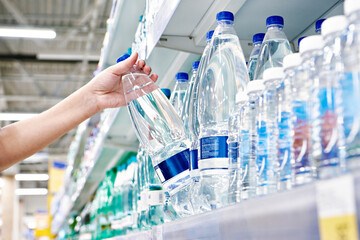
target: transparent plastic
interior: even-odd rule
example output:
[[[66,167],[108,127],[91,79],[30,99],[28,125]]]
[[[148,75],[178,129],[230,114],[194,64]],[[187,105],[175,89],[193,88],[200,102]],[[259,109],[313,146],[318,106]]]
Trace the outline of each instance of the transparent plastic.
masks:
[[[183,109],[185,104],[185,99],[186,93],[188,89],[189,85],[189,81],[177,81],[176,83],[170,99],[171,104],[173,105],[175,109],[179,116],[182,116]]]
[[[339,82],[342,77],[343,67],[341,56],[341,49],[343,42],[342,33],[339,32],[327,35],[324,39],[325,45],[323,53],[323,61],[320,68],[310,69],[310,77],[315,80],[312,91],[313,106],[312,111],[312,154],[317,166],[318,178],[328,178],[336,176],[342,173],[345,168],[345,164],[343,148],[344,143],[342,134],[340,134],[338,120],[338,110],[335,101],[340,89]]]
[[[249,80],[245,61],[239,40],[233,27],[233,21],[225,20],[217,21],[217,26],[214,32],[210,47],[209,57],[199,84],[198,111],[198,115],[200,127],[200,132],[199,136],[200,142],[199,150],[200,188],[201,195],[205,197],[212,209],[218,208],[227,204],[228,186],[228,154],[226,141],[228,136],[228,123],[230,115],[235,111],[235,96],[244,90]]]
[[[156,172],[162,182],[164,190],[169,192],[174,208],[180,216],[187,216],[193,213],[188,193],[191,181],[189,173],[188,158],[189,141],[185,136],[185,131],[182,123],[178,115],[166,97],[150,78],[144,74],[133,71],[123,77],[123,85],[125,98],[128,106],[128,110],[137,136],[141,144],[152,159],[153,166],[156,168]],[[169,170],[170,167],[170,172],[164,172]],[[168,165],[171,161],[171,166]]]
[[[245,105],[240,117],[240,124],[239,128],[240,134],[240,140],[239,153],[241,169],[241,199],[245,200],[253,198],[256,196],[257,179],[257,175],[256,160],[257,156],[256,152],[258,140],[257,131],[257,117],[259,109],[260,96],[262,93],[262,91],[253,91],[248,93],[248,103]]]
[[[272,79],[264,81],[265,86],[265,90],[259,102],[259,111],[257,117],[257,133],[258,137],[257,148],[257,157],[256,161],[257,169],[257,183],[256,194],[259,196],[270,194],[276,192],[276,180],[277,158],[277,141],[278,137],[277,118],[278,108],[277,93],[277,89],[280,85],[282,79]]]
[[[248,63],[248,68],[249,80],[251,81],[255,79],[254,76],[255,71],[257,62],[258,60],[259,55],[262,43],[263,42],[256,42],[255,44],[254,42],[253,48],[250,55]]]
[[[342,125],[342,131],[345,139],[346,161],[347,169],[351,170],[360,169],[360,111],[353,105],[359,103],[360,103],[360,29],[360,11],[357,11],[347,16],[350,23],[347,34],[347,41],[343,51],[344,75],[340,82],[341,94],[337,96],[338,108],[341,112],[340,113]]]
[[[197,72],[198,71],[193,69],[193,71],[190,79],[188,84],[188,88],[186,89],[185,96],[184,96],[182,109],[180,115],[182,121],[184,125],[184,127],[186,131],[186,135],[188,139],[192,140],[191,135],[192,137],[191,130],[189,127],[190,116],[189,111],[190,106],[191,98],[190,98],[194,88],[195,79],[196,79]]]
[[[289,42],[283,30],[283,25],[272,25],[268,27],[268,28],[263,41],[256,66],[254,75],[254,79],[262,79],[264,71],[269,68],[276,67],[283,67],[283,58],[287,55],[292,53],[291,47]]]

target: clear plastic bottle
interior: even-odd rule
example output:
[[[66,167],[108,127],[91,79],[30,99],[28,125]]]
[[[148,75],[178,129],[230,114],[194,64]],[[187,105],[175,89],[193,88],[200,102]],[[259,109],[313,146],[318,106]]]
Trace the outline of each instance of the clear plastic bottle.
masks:
[[[207,43],[199,63],[198,69],[195,78],[189,102],[187,107],[189,114],[189,130],[191,142],[190,155],[190,174],[193,181],[191,189],[191,200],[193,208],[195,213],[199,213],[210,209],[210,207],[206,200],[203,196],[199,194],[200,186],[200,181],[199,183],[200,175],[198,167],[199,143],[198,135],[199,137],[199,124],[197,112],[198,105],[199,88],[199,84],[208,61],[208,57],[210,50],[210,44],[214,31],[209,31],[206,36],[207,38]]]
[[[154,168],[163,185],[163,189],[168,192],[171,197],[171,201],[177,213],[182,217],[194,214],[190,203],[189,194],[191,181],[189,173],[189,148],[190,142],[185,136],[185,131],[182,123],[174,108],[163,93],[147,75],[138,70],[134,67],[122,78],[125,98],[128,106],[128,110],[138,138],[148,155],[151,157]]]
[[[233,27],[234,15],[229,12],[221,12],[217,14],[217,25],[211,43],[209,58],[199,85],[198,112],[200,127],[200,156],[198,164],[200,171],[200,189],[201,195],[205,197],[213,209],[218,208],[227,204],[228,188],[228,148],[227,144],[228,132],[228,124],[229,118],[235,110],[235,96],[243,91],[249,81],[247,70],[244,57],[239,40]]]
[[[261,96],[265,88],[262,80],[252,80],[247,86],[246,93],[248,97],[248,101],[241,112],[239,124],[240,140],[239,153],[241,169],[241,199],[245,200],[253,198],[256,196],[256,185],[257,175],[256,164],[257,152],[256,152],[258,140],[257,131],[257,118],[259,109],[259,105],[262,100]]]
[[[194,88],[194,84],[196,76],[197,71],[199,66],[199,61],[195,61],[192,65],[192,73],[188,86],[187,90],[186,90],[183,102],[184,102],[182,111],[180,116],[184,125],[187,135],[188,138],[191,139],[191,136],[189,126],[189,117],[190,119],[189,111],[190,97],[192,92]]]
[[[265,35],[264,33],[258,33],[254,35],[253,36],[253,48],[250,55],[249,62],[247,63],[249,76],[250,81],[252,81],[254,78],[254,74],[258,58],[261,46],[262,43]]]
[[[240,125],[240,121],[242,114],[243,109],[245,105],[248,101],[247,95],[243,93],[244,94],[238,95],[237,94],[236,105],[237,112],[236,110],[229,120],[229,136],[228,140],[229,160],[229,194],[228,198],[229,204],[236,203],[241,201],[241,194],[242,174],[241,169],[242,171],[239,153],[240,137],[240,130],[239,132]]]
[[[320,19],[316,21],[315,26],[315,30],[316,34],[320,35],[321,33],[321,27],[322,23],[327,19]]]
[[[259,102],[259,109],[257,121],[257,133],[258,137],[256,166],[257,164],[257,185],[256,194],[259,196],[270,194],[276,192],[277,188],[276,175],[278,159],[277,156],[278,130],[277,120],[278,108],[278,103],[277,90],[281,85],[283,77],[283,68],[270,68],[265,70],[264,75],[264,80],[265,89],[262,97],[262,101]]]
[[[343,42],[342,36],[348,24],[345,16],[337,16],[326,19],[322,25],[322,35],[324,42],[323,61],[321,67],[316,69],[310,77],[316,80],[312,91],[313,97],[312,120],[313,118],[312,129],[312,135],[313,157],[317,165],[318,178],[329,178],[341,174],[345,168],[345,158],[343,149],[344,145],[343,137],[340,133],[338,126],[338,115],[335,102],[336,96],[339,92],[339,84],[343,70],[343,63],[341,57],[341,50]]]
[[[300,43],[301,41],[307,37],[308,36],[302,36],[304,37],[300,37],[298,40],[298,48],[299,50]]]
[[[188,74],[183,72],[180,72],[175,75],[175,79],[176,83],[173,92],[172,90],[172,95],[170,99],[171,104],[173,105],[175,109],[179,116],[181,116],[184,105],[185,95],[189,85],[189,81]]]
[[[266,19],[266,23],[267,31],[264,38],[259,55],[254,76],[255,79],[262,79],[264,71],[269,68],[276,67],[283,67],[283,58],[287,55],[292,53],[291,47],[289,42],[283,30],[284,24],[284,19],[280,16],[271,16]]]
[[[277,168],[277,190],[280,191],[287,190],[291,189],[292,185],[292,181],[291,150],[292,142],[291,119],[291,94],[292,96],[289,78],[290,78],[289,74],[292,74],[289,68],[285,69],[284,67],[284,75],[281,81],[281,85],[277,88],[278,108],[277,124],[278,130],[277,147],[277,157],[278,161]]]
[[[360,50],[360,6],[359,1],[347,0],[344,4],[344,10],[349,22],[346,45],[344,47],[343,51],[344,73],[343,79],[340,81],[341,95],[336,98],[342,100],[338,102],[338,109],[342,109],[342,120],[343,124],[342,128],[345,138],[346,160],[347,169],[352,170],[360,168],[360,111],[353,105],[360,102],[360,59],[358,53]]]

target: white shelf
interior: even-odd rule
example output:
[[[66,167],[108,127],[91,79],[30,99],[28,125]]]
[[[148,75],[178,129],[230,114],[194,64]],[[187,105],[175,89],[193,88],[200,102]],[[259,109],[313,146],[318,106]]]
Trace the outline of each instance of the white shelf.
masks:
[[[186,218],[154,227],[151,231],[123,236],[114,237],[115,240],[129,240],[136,239],[153,240],[200,239],[249,239],[286,240],[320,239],[317,209],[316,189],[318,182],[317,182],[288,191],[246,201],[230,206],[210,212]],[[360,171],[350,175],[354,178],[355,203],[358,207],[360,203],[360,192],[356,191],[360,186]],[[358,229],[359,223],[360,214],[357,214]]]

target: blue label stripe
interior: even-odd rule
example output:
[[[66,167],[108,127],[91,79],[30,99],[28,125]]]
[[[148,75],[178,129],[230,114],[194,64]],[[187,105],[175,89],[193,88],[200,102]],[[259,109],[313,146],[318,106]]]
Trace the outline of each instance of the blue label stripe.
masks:
[[[168,180],[183,172],[184,171],[189,169],[190,152],[189,149],[187,149],[163,161],[154,167],[155,170],[158,175],[160,174],[163,176],[159,176],[159,177],[162,182],[163,183]]]
[[[228,136],[214,136],[216,137],[211,137],[201,138],[200,141],[200,160],[202,159],[217,158],[228,158],[228,146],[227,142]]]
[[[198,169],[198,149],[193,149],[195,150],[191,150],[190,153],[190,170],[194,170]]]

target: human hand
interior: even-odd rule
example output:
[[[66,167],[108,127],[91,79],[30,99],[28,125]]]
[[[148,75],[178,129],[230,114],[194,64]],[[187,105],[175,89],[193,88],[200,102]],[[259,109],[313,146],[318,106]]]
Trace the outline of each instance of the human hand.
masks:
[[[138,53],[133,53],[129,58],[106,69],[100,73],[88,83],[86,87],[88,87],[90,92],[91,92],[96,100],[97,112],[106,108],[113,108],[117,107],[126,106],[126,101],[124,96],[122,80],[122,76],[124,75],[136,64],[138,69],[142,69],[146,75],[150,75],[151,71],[151,67],[147,66],[144,60],[137,60],[138,56]],[[149,78],[156,82],[158,78],[158,74],[152,74]]]

